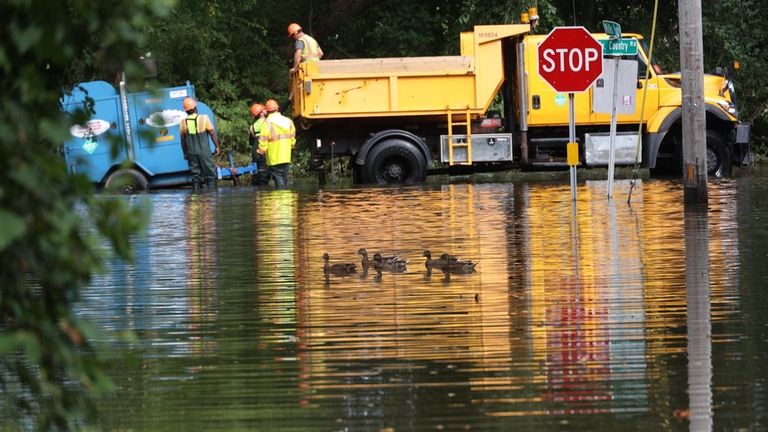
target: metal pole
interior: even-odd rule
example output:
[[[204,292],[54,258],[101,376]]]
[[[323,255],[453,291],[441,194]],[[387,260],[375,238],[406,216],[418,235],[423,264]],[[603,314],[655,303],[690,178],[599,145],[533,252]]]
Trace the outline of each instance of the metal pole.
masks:
[[[126,147],[128,159],[134,162],[135,158],[135,152],[133,144],[130,116],[130,112],[128,106],[128,102],[127,85],[124,71],[121,75],[121,80],[119,84],[119,89],[123,118],[126,140]]]
[[[569,101],[569,143],[576,143],[575,122],[575,109],[574,102],[575,100],[574,93],[568,93]],[[577,178],[576,165],[571,163],[569,170],[570,170],[570,179],[571,199],[572,203],[576,201],[576,188]]]
[[[612,102],[611,114],[610,131],[609,160],[607,184],[607,197],[610,201],[612,198],[612,193],[614,176],[615,154],[615,146],[617,123],[617,108],[616,108],[618,93],[618,77],[620,56],[616,56],[614,59],[614,74],[613,79]]]
[[[684,204],[708,203],[707,182],[706,149],[706,119],[703,89],[703,48],[701,0],[679,0],[679,14],[682,98],[682,133],[684,200]]]

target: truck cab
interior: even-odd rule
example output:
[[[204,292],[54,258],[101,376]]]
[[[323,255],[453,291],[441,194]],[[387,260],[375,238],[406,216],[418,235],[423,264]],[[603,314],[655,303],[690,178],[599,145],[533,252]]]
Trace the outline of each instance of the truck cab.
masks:
[[[647,68],[649,61],[643,38],[638,34],[623,34],[625,38],[638,40],[638,53],[634,56],[622,56],[623,60],[637,61],[634,101],[635,109],[633,113],[618,114],[617,119],[617,163],[631,164],[637,160],[652,170],[673,171],[681,166],[681,148],[682,94],[680,84],[680,74],[663,74],[657,65]],[[526,98],[517,105],[518,113],[523,118],[521,122],[527,128],[528,144],[521,154],[521,163],[532,166],[565,166],[565,144],[568,140],[568,108],[566,95],[557,92],[539,76],[537,47],[544,39],[545,35],[528,35],[523,40],[523,81],[518,75],[518,84]],[[737,116],[731,82],[724,76],[704,75],[704,86],[706,107],[708,176],[723,176],[729,173],[732,165],[748,164],[748,126],[740,123]],[[597,112],[595,108],[595,84],[585,92],[575,94],[576,126],[582,164],[589,166],[598,166],[607,164],[607,158],[596,156],[594,149],[602,147],[607,137],[610,114]],[[636,152],[639,122],[643,123],[640,153]],[[609,39],[605,33],[594,33],[594,37],[599,40]],[[603,76],[610,72],[604,69]]]

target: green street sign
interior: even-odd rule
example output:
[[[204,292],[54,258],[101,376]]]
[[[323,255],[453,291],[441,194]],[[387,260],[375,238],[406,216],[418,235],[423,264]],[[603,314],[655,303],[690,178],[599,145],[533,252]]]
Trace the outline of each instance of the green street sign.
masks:
[[[618,23],[611,21],[607,20],[603,20],[602,23],[605,33],[612,38],[616,38],[617,39],[621,38],[621,27]]]
[[[622,39],[603,39],[599,40],[603,48],[603,56],[633,56],[638,54],[638,41],[633,38],[624,38]]]

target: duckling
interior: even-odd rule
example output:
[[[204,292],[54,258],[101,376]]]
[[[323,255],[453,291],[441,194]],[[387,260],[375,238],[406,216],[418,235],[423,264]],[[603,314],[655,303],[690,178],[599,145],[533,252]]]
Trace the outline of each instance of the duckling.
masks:
[[[391,267],[396,268],[400,266],[404,266],[408,263],[408,259],[400,257],[396,255],[391,255],[383,256],[379,254],[381,258],[382,263],[388,266],[393,266]],[[362,264],[364,268],[369,267],[373,265],[373,261],[368,258],[368,253],[365,248],[361,248],[358,252],[362,257]]]
[[[445,262],[441,259],[434,259],[434,261],[431,257],[431,252],[428,250],[424,250],[423,254],[422,256],[426,257],[425,266],[428,270],[430,270],[434,268],[441,268],[444,266]]]
[[[443,262],[443,266],[440,268],[445,272],[459,274],[463,274],[472,273],[476,272],[475,268],[477,263],[470,260],[460,260],[456,257],[450,255],[446,253],[442,254],[440,260]]]
[[[381,255],[377,253],[373,254],[373,259],[374,260],[370,261],[372,268],[377,272],[377,276],[380,280],[382,273],[384,266]]]
[[[374,265],[372,260],[368,258],[368,254],[366,249],[364,248],[360,248],[358,252],[362,257],[361,264],[362,262],[362,267],[366,270]]]
[[[399,273],[405,272],[407,270],[406,266],[407,260],[399,259],[394,259],[387,261],[380,253],[375,253],[373,256],[374,269],[378,270],[376,272],[385,271]]]
[[[324,271],[326,274],[330,273],[336,275],[346,275],[356,273],[356,264],[352,263],[343,263],[329,264],[329,256],[328,252],[323,254],[324,266]]]

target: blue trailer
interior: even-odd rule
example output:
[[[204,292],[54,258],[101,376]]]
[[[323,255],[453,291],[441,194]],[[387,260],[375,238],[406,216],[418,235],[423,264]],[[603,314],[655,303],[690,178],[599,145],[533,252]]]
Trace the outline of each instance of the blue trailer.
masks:
[[[189,168],[181,150],[179,124],[187,116],[182,107],[182,100],[188,96],[195,97],[195,88],[189,82],[181,86],[127,94],[125,83],[121,82],[118,89],[103,80],[77,84],[62,100],[62,109],[71,114],[83,109],[89,97],[93,102],[93,113],[85,124],[76,124],[70,127],[71,138],[64,144],[64,155],[68,172],[82,174],[101,187],[126,191],[179,186],[190,184]],[[217,168],[219,179],[228,178],[258,171],[255,164],[235,168],[230,161],[230,166]],[[198,101],[198,112],[209,116],[215,127],[215,116],[207,105]],[[117,142],[117,154],[112,153],[112,142]]]

